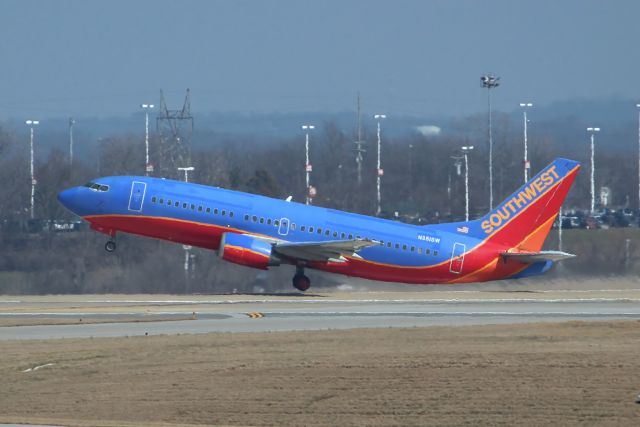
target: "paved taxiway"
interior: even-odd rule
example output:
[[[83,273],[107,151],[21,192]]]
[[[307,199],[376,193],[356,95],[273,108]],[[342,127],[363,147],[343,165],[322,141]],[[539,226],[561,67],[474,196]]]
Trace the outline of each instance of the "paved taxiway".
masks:
[[[62,324],[0,327],[0,340],[106,337],[169,334],[193,334],[213,332],[255,332],[332,329],[439,326],[584,320],[640,319],[640,289],[617,291],[479,292],[375,293],[266,296],[249,295],[193,296],[57,296],[0,298],[0,321],[14,320],[20,324],[20,319],[38,323],[72,323]]]

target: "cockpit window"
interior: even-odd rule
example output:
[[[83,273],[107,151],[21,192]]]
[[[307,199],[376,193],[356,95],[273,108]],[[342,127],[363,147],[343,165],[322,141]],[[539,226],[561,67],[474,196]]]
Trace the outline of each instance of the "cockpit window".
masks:
[[[87,187],[95,191],[105,192],[109,191],[109,187],[108,185],[104,185],[93,182],[89,182],[85,184],[84,183],[84,187]]]

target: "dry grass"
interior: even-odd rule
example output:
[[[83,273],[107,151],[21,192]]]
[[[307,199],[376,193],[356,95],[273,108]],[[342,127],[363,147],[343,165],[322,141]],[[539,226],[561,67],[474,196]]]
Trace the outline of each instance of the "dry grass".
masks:
[[[297,426],[550,425],[638,425],[640,406],[633,402],[640,389],[640,321],[613,322],[573,322],[554,324],[272,333],[258,334],[219,334],[102,339],[0,342],[0,422],[24,421],[84,426],[246,425]],[[23,370],[50,363],[54,364],[29,373]]]

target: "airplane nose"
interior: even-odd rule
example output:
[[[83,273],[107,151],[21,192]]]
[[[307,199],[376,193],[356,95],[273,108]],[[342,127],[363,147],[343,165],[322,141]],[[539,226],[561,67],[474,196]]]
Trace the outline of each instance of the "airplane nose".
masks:
[[[73,209],[75,202],[77,190],[76,188],[72,188],[59,192],[57,197],[60,203],[68,209],[73,211]]]

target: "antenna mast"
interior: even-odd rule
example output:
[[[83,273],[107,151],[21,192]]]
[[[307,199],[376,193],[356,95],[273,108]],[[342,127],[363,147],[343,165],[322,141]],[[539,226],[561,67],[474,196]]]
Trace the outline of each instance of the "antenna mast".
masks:
[[[367,151],[362,147],[366,143],[362,139],[361,113],[360,97],[360,93],[358,90],[357,95],[357,141],[355,141],[356,147],[356,153],[357,175],[357,183],[359,187],[362,182],[362,173],[363,153]]]

